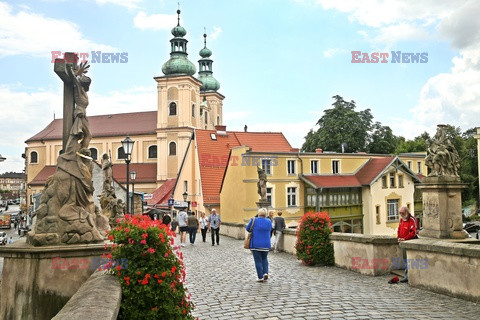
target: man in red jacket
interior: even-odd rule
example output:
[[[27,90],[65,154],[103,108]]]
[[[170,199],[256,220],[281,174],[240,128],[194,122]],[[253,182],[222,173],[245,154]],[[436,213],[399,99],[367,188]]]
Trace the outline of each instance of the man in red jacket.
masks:
[[[398,242],[400,242],[416,238],[416,230],[417,230],[415,218],[411,215],[407,207],[404,206],[399,209],[400,218],[401,217],[399,225],[397,234]],[[402,254],[404,261],[404,265],[406,265],[404,279],[399,281],[404,283],[408,282],[408,261],[406,261],[406,253],[405,249],[402,249]]]

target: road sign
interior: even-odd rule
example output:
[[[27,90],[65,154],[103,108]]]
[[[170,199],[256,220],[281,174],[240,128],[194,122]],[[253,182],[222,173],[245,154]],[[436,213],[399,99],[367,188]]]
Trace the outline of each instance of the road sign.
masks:
[[[153,198],[153,194],[143,194],[144,201],[145,200],[151,200]]]
[[[188,202],[184,201],[175,201],[174,203],[174,207],[177,208],[187,208],[188,206]]]
[[[192,201],[191,204],[192,207],[197,207],[197,202],[196,201]]]
[[[174,199],[168,199],[168,206],[170,206],[174,205]]]

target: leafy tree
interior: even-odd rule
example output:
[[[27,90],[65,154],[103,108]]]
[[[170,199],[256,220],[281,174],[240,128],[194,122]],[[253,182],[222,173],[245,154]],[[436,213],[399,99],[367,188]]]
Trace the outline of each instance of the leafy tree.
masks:
[[[365,150],[368,139],[368,133],[371,129],[373,117],[369,108],[359,112],[355,111],[356,105],[354,101],[346,102],[341,96],[337,95],[332,98],[334,99],[333,108],[325,110],[323,115],[317,122],[319,128],[315,133],[312,129],[305,138],[306,140],[302,148],[303,151],[312,152],[317,148],[321,148],[325,150],[340,152],[342,151],[342,144],[347,147],[343,151],[352,152]]]
[[[389,126],[383,126],[378,121],[373,125],[373,129],[369,140],[370,140],[367,147],[367,151],[370,153],[389,154],[394,153],[397,145],[397,139]]]
[[[416,137],[412,140],[407,140],[403,137],[397,137],[397,143],[396,148],[394,152],[395,154],[415,152],[427,152],[427,146],[431,143],[431,139],[428,133],[425,132],[420,135]]]

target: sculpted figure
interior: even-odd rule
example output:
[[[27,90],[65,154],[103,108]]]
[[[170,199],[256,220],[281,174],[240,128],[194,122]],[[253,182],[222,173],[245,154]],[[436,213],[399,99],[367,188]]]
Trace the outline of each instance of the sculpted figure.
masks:
[[[101,163],[103,172],[103,188],[104,192],[108,192],[113,188],[108,188],[112,186],[113,178],[112,163],[109,158],[108,154],[103,154]]]
[[[262,201],[266,201],[267,200],[266,193],[266,189],[267,177],[264,170],[263,169],[259,167],[258,169],[257,167],[258,179],[257,186],[258,190],[257,191],[260,196],[260,200]]]
[[[81,140],[81,148],[87,148],[92,137],[89,128],[88,118],[86,118],[86,109],[89,103],[87,94],[91,81],[91,79],[84,74],[88,72],[89,67],[85,61],[77,70],[73,71],[71,68],[67,68],[74,85],[74,99],[75,103],[74,116],[74,120],[71,133]]]
[[[446,125],[438,125],[437,131],[432,142],[427,151],[426,164],[430,170],[429,176],[452,176],[457,177],[459,176],[458,172],[460,167],[460,158],[457,151],[449,139],[447,138],[445,130]]]

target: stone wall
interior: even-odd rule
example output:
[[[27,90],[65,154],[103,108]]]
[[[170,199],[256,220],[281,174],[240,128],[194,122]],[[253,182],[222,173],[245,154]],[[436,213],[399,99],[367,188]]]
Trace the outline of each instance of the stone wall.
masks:
[[[104,271],[97,271],[86,281],[52,320],[61,320],[65,319],[74,320],[97,319],[108,320],[113,320],[117,319],[121,301],[121,287],[118,280],[115,276],[106,274]]]
[[[332,233],[330,237],[334,246],[335,266],[357,272],[362,274],[375,276],[385,274],[391,272],[392,262],[392,258],[402,258],[401,250],[398,244],[397,238],[392,236],[369,236],[360,234],[342,233]]]
[[[409,283],[411,286],[423,288],[428,290],[461,298],[478,303],[480,302],[480,278],[479,274],[480,266],[480,241],[474,239],[470,240],[459,241],[431,239],[419,239],[407,241],[400,245],[407,250],[407,260],[410,264],[408,273]],[[419,261],[425,261],[424,266],[417,267],[416,262],[414,266],[410,263]]]

